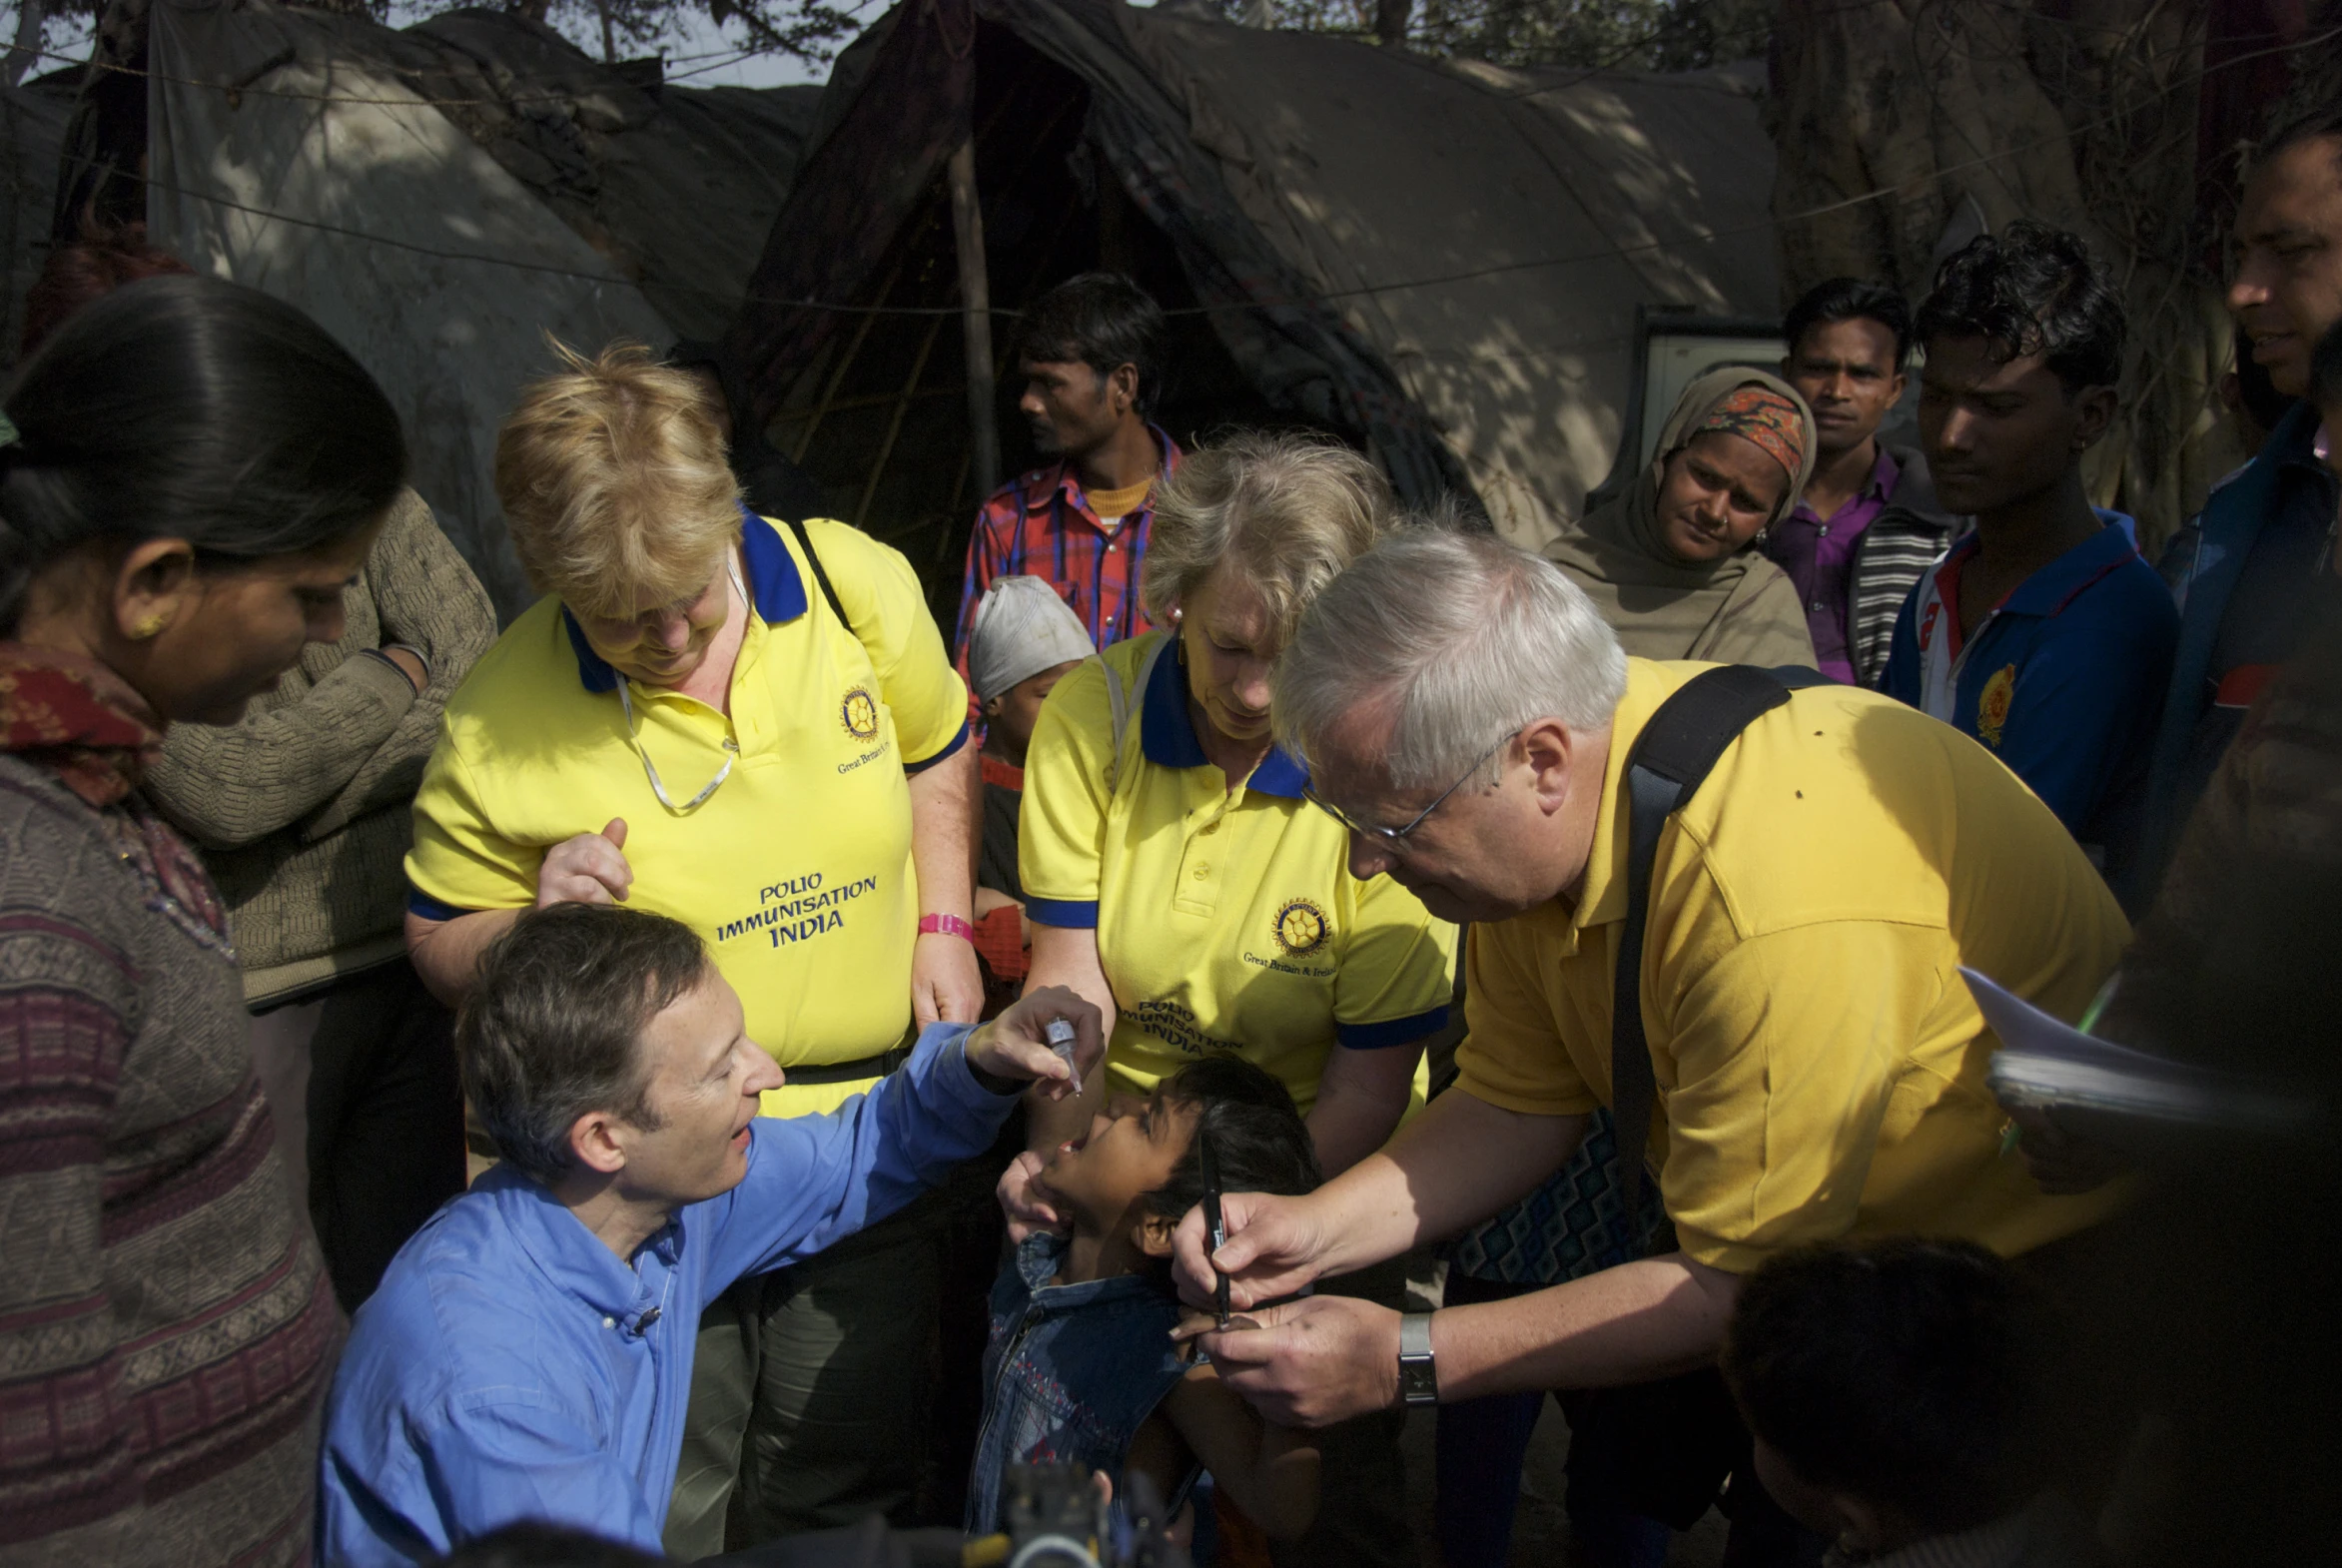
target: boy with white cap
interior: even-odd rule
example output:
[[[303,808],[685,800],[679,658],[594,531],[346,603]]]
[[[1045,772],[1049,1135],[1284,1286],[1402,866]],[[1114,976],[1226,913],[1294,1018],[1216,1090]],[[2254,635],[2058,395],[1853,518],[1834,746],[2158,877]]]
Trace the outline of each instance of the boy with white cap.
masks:
[[[998,577],[987,589],[972,618],[968,650],[970,682],[986,722],[986,740],[980,757],[984,790],[984,822],[974,910],[980,934],[979,951],[999,982],[1023,979],[1022,889],[1017,877],[1018,827],[1026,752],[1043,703],[1060,678],[1096,651],[1080,619],[1050,583],[1033,574]],[[1020,913],[1014,924],[995,913],[1012,907]],[[1007,952],[1014,934],[1014,961]]]

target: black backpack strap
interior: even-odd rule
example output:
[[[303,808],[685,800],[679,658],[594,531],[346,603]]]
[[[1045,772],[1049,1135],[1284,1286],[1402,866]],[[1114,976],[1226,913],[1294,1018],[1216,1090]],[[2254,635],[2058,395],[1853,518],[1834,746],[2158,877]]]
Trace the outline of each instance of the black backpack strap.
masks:
[[[843,625],[851,632],[855,631],[854,624],[844,609],[822,562],[811,543],[808,531],[801,519],[789,518],[784,522],[794,535],[804,554],[824,598]]]
[[[1657,710],[1639,735],[1621,777],[1629,793],[1628,906],[1616,960],[1612,1041],[1612,1088],[1621,1210],[1630,1257],[1642,1242],[1633,1232],[1640,1206],[1656,1086],[1641,1007],[1641,971],[1649,913],[1650,888],[1658,841],[1668,819],[1694,796],[1723,752],[1753,720],[1788,701],[1790,687],[1822,683],[1817,671],[1790,669],[1775,671],[1747,665],[1726,665],[1707,670],[1682,686]]]

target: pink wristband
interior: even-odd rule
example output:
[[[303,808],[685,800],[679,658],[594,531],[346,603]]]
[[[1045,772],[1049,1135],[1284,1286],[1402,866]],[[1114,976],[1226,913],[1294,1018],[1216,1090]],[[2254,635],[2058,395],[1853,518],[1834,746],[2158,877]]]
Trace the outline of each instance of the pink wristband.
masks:
[[[917,930],[920,935],[935,934],[944,934],[958,937],[973,944],[976,936],[975,928],[968,922],[956,916],[945,914],[931,914],[922,917],[918,924]]]

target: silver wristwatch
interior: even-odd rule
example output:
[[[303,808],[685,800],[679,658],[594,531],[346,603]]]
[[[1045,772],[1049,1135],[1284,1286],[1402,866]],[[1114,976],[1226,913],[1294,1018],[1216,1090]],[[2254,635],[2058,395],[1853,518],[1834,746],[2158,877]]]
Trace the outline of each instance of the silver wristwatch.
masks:
[[[1402,1313],[1397,1361],[1400,1398],[1405,1406],[1433,1405],[1438,1402],[1437,1373],[1432,1345],[1430,1312]]]

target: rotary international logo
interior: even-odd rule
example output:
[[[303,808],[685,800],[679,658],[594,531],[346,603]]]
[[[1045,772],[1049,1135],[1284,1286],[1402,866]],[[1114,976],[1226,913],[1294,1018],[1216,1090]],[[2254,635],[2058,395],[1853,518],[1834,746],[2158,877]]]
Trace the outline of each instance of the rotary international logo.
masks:
[[[2011,707],[2016,668],[2012,663],[1994,672],[1986,682],[1979,695],[1977,706],[1977,733],[1982,740],[1996,749],[2001,743],[2003,729]]]
[[[859,742],[870,742],[878,736],[880,726],[878,708],[874,698],[867,689],[858,686],[849,690],[843,701],[840,712],[842,722],[849,735]]]
[[[1293,899],[1280,909],[1275,919],[1274,936],[1278,946],[1286,955],[1301,956],[1315,952],[1325,944],[1329,929],[1322,911],[1307,899]]]

